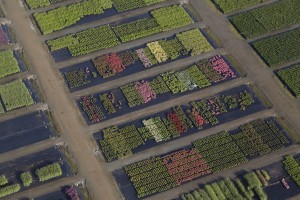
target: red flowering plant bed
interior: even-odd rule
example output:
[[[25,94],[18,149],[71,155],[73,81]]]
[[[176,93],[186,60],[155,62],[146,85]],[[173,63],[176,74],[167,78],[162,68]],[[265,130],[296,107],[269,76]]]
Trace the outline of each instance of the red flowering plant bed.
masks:
[[[91,122],[95,123],[105,119],[105,117],[100,108],[96,103],[97,101],[95,97],[91,96],[83,96],[81,99],[80,103],[84,112],[87,116]]]
[[[210,167],[198,152],[197,149],[183,149],[166,155],[161,157],[160,156],[151,158],[128,165],[124,167],[126,173],[137,192],[137,196],[140,198],[147,196],[170,189],[189,181],[207,174],[211,173]]]

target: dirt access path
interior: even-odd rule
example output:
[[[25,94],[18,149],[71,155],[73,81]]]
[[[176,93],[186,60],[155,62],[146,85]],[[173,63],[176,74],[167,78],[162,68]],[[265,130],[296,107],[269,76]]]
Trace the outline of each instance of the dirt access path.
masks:
[[[79,168],[80,173],[79,174],[87,179],[88,186],[92,192],[94,199],[108,199],[110,200],[121,199],[120,194],[116,189],[112,182],[113,178],[109,172],[104,169],[105,162],[100,162],[94,155],[92,145],[89,136],[85,134],[84,129],[81,124],[75,104],[67,95],[63,81],[59,78],[60,76],[57,69],[54,68],[55,65],[50,57],[45,50],[39,35],[31,29],[31,25],[28,12],[24,9],[20,7],[19,1],[15,0],[3,0],[3,4],[6,15],[11,21],[11,25],[16,35],[19,42],[23,47],[32,72],[37,75],[43,95],[50,108],[54,117],[58,123],[62,133],[62,138],[66,143],[70,145],[72,151]]]

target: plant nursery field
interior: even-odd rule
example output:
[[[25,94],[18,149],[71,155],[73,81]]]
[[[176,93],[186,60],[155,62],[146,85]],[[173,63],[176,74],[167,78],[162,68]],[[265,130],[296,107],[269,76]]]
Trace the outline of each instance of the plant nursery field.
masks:
[[[172,108],[153,115],[117,126],[112,126],[104,129],[99,133],[94,134],[95,139],[99,141],[100,147],[107,161],[124,158],[140,151],[157,146],[169,141],[193,134],[205,129],[251,114],[264,109],[264,107],[260,101],[250,89],[244,85],[210,97],[191,102],[186,105],[177,105]]]
[[[1,102],[0,109],[0,114],[9,111],[19,108],[29,106],[40,100],[33,90],[29,81],[24,81],[20,79],[18,79],[11,82],[0,85],[0,104]]]
[[[255,172],[256,175],[258,179],[256,187],[262,187],[264,192],[260,191],[258,196],[257,189],[253,188],[249,189],[248,187],[249,183],[249,175],[246,176],[245,172],[239,172],[237,177],[232,180],[233,185],[229,182],[227,178],[211,182],[201,186],[200,188],[184,194],[180,195],[181,198],[175,200],[199,199],[199,196],[204,199],[208,199],[212,196],[217,197],[213,199],[223,199],[230,198],[231,195],[235,199],[239,199],[238,196],[240,195],[248,199],[256,199],[260,197],[260,199],[264,199],[278,200],[287,199],[297,196],[299,188],[296,183],[289,175],[285,169],[285,165],[283,162],[289,161],[296,165],[292,165],[296,167],[299,165],[294,162],[293,159],[299,161],[299,154],[292,157],[288,156],[283,158],[283,160],[267,165],[252,172],[248,172],[247,174]],[[285,189],[281,181],[284,178],[287,183],[290,187],[289,189]],[[250,176],[254,178],[253,174]]]
[[[4,51],[0,51],[0,78],[6,77],[7,76],[12,75],[16,73],[26,71],[26,67],[22,59],[21,54],[23,52],[18,51],[6,50],[2,50]]]
[[[112,0],[86,0],[80,2],[71,4],[43,12],[37,12],[33,14],[33,16],[39,28],[43,34],[48,34],[68,27],[74,25],[86,22],[89,22],[101,19],[110,16],[132,9],[143,7],[160,2],[165,0],[149,0],[151,1],[143,0],[132,0],[128,1]]]
[[[42,7],[48,6],[52,4],[58,3],[66,0],[25,0],[26,3],[30,9],[36,9]]]
[[[0,188],[0,198],[20,191],[35,187],[53,180],[73,174],[66,161],[65,161],[63,153],[56,148],[52,148],[36,153],[18,158],[14,160],[3,163],[0,164],[0,173],[3,177]]]
[[[182,33],[178,33],[174,36],[166,39],[157,40],[135,48],[120,52],[107,54],[100,56],[88,61],[64,68],[61,71],[68,86],[70,91],[74,91],[86,88],[95,85],[103,83],[142,71],[154,67],[187,57],[197,55],[213,50],[213,48],[210,42],[210,38],[206,39],[206,34],[200,29],[193,29]]]
[[[254,49],[258,54],[265,62],[268,65],[272,67],[277,65],[286,63],[297,59],[300,58],[300,49],[298,43],[299,40],[300,42],[300,28],[287,32],[283,33],[282,33],[272,36],[256,41],[252,43],[251,44]]]
[[[54,136],[55,134],[47,113],[43,111],[40,111],[21,116],[8,121],[0,122],[0,129],[2,133],[0,136],[0,153],[2,153],[19,148],[35,143],[42,141]]]
[[[260,199],[267,199],[267,195],[264,191],[264,187],[268,185],[270,176],[266,171],[255,170],[242,175],[235,179],[231,179],[227,178],[218,180],[212,183],[206,184],[200,188],[184,194],[180,195],[180,200],[201,199],[215,199],[213,200],[222,199],[247,199],[251,200],[257,197]]]
[[[125,166],[122,170],[115,171],[114,175],[126,199],[132,200],[145,197],[173,188],[200,177],[210,174],[222,171],[226,169],[240,165],[250,160],[283,148],[291,143],[286,132],[282,128],[272,117],[267,119],[259,119],[243,125],[232,131],[228,132],[224,131],[198,140],[193,142],[191,146],[163,155],[157,156]]]
[[[81,199],[83,200],[83,198],[81,194],[79,189],[75,186],[65,186],[61,189],[42,196],[33,199],[38,200],[81,200]]]
[[[292,66],[282,69],[281,69],[276,72],[275,72],[281,81],[286,85],[289,90],[294,96],[299,97],[300,95],[300,64]]]
[[[86,118],[88,124],[95,123],[125,114],[165,101],[182,96],[188,93],[224,82],[234,79],[238,76],[222,56],[216,56],[209,59],[199,61],[192,65],[178,71],[170,71],[153,77],[129,83],[118,88],[111,89],[111,90],[95,94],[81,97],[78,101],[78,105]]]
[[[74,57],[87,54],[99,50],[105,49],[119,45],[119,44],[131,41],[147,36],[162,32],[171,30],[194,23],[194,21],[184,8],[179,5],[174,5],[172,6],[160,8],[152,11],[147,15],[137,17],[133,19],[127,19],[126,22],[116,22],[115,25],[107,25],[96,27],[54,39],[48,40],[47,44],[51,52],[61,50],[59,54],[65,55],[66,60],[69,56]]]
[[[246,7],[260,3],[261,3],[265,0],[211,0],[222,12],[227,13],[235,11]]]
[[[280,0],[280,1],[252,10],[235,15],[230,17],[230,20],[239,32],[246,38],[250,38],[258,36],[263,34],[269,32],[284,28],[291,25],[296,24],[300,22],[300,1],[296,0]]]

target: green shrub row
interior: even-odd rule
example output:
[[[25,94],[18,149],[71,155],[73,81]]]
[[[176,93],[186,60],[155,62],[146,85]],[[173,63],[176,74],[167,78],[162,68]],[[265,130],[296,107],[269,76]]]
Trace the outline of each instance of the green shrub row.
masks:
[[[265,33],[273,31],[289,26],[289,25],[296,24],[300,22],[300,0],[282,0],[265,6],[236,15],[229,17],[231,21],[237,29],[244,37],[249,38],[261,35]]]

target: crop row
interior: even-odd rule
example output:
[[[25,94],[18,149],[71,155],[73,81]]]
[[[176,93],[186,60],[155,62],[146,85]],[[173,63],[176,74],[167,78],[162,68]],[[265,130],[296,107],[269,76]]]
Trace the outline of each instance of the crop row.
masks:
[[[47,6],[52,4],[64,1],[66,0],[25,0],[30,9],[34,9]]]
[[[157,114],[149,118],[138,120],[138,123],[133,122],[129,123],[122,127],[113,126],[102,130],[103,138],[98,141],[104,155],[108,161],[123,158],[132,154],[132,151],[144,145],[149,141],[154,141],[158,143],[162,141],[167,141],[184,135],[191,131],[194,133],[203,128],[213,126],[219,124],[218,117],[223,117],[229,113],[237,111],[242,112],[255,103],[252,94],[246,91],[241,92],[207,98],[202,100],[191,102],[188,107],[178,106],[173,107],[170,111],[166,111],[161,114]],[[229,105],[225,99],[230,98],[234,99],[237,103],[236,107],[229,107]]]
[[[231,199],[240,200],[245,199],[252,200],[256,194],[260,197],[265,197],[259,199],[266,199],[267,195],[263,191],[262,186],[262,182],[267,183],[270,177],[266,171],[258,171],[257,169],[256,173],[252,172],[246,174],[240,179],[236,179],[232,180],[228,178],[222,179],[212,183],[204,185],[202,189],[196,189],[191,192],[180,195],[181,200],[205,200],[209,199],[214,200],[222,200]]]
[[[33,14],[38,26],[43,34],[48,34],[72,25],[74,24],[86,16],[100,14],[104,13],[104,10],[107,9],[112,8],[112,0],[87,0],[84,1],[57,8],[49,11],[43,12],[38,12]]]
[[[133,9],[147,6],[153,4],[165,1],[163,0],[129,0],[125,1],[121,0],[112,0],[114,6],[118,12],[122,12]]]
[[[35,174],[32,174],[30,171],[21,173],[19,179],[21,180],[22,184],[22,185],[15,183],[14,184],[10,183],[9,182],[5,175],[0,176],[0,198],[10,195],[17,192],[22,189],[20,188],[23,187],[29,187],[33,182],[37,181],[41,182],[49,180],[58,177],[62,175],[62,170],[60,164],[61,163],[53,163],[40,168],[39,168],[35,170]]]
[[[95,51],[115,46],[121,43],[133,40],[150,35],[156,33],[173,29],[193,23],[193,21],[189,15],[182,6],[176,5],[157,9],[150,12],[150,14],[153,16],[149,18],[143,18],[133,21],[112,27],[108,25],[88,29],[84,31],[46,41],[51,51],[67,48],[72,56],[77,56],[86,54]]]
[[[222,12],[226,13],[234,11],[247,7],[251,5],[257,4],[262,2],[262,0],[225,0],[227,1],[221,0],[212,0],[218,7]]]
[[[246,162],[254,157],[243,152],[247,147],[242,146],[235,140],[235,136],[241,137],[240,133],[234,133],[230,134],[224,131],[193,142],[194,148],[181,150],[162,156],[158,156],[134,163],[124,167],[124,170],[136,191],[139,198],[151,195],[164,191],[208,174],[223,171],[228,168],[240,165]],[[218,182],[219,189],[215,184],[212,189],[218,189],[216,196],[221,199],[241,199],[246,194],[253,198],[253,189],[258,195],[265,196],[260,187],[268,185],[269,177],[266,172],[257,171],[256,173],[252,172],[244,176],[245,179],[248,184],[247,191],[243,191],[240,195],[233,182],[228,179]],[[263,120],[259,119],[239,127],[242,131],[251,126],[253,132],[260,133],[267,130],[272,133],[275,137],[282,137],[286,139],[284,135],[278,135],[279,129],[272,119]],[[258,138],[254,134],[245,136],[250,142]],[[268,141],[264,140],[263,144],[269,145]],[[214,191],[206,191],[211,194]],[[251,147],[255,149],[257,147]],[[285,140],[282,144],[286,142]]]
[[[293,177],[292,178],[300,188],[300,166],[298,161],[292,156],[285,156],[284,160],[282,161],[284,165],[285,170],[288,172],[289,176]]]
[[[236,77],[236,75],[224,59],[220,56],[215,56],[215,57],[205,60],[199,62],[182,70],[176,72],[172,71],[144,80],[137,81],[121,86],[118,88],[99,94],[99,98],[96,98],[97,94],[94,94],[97,102],[95,104],[101,105],[104,109],[103,112],[105,112],[109,115],[121,112],[132,110],[132,108],[146,104],[156,100],[157,101],[167,95],[174,94],[181,94],[188,91],[205,88],[219,82],[232,79]]]
[[[277,74],[282,82],[286,85],[293,94],[294,96],[299,97],[300,95],[300,64],[298,64],[284,69],[280,69],[277,73]]]
[[[0,78],[10,75],[14,74],[15,73],[20,72],[20,68],[19,67],[18,62],[16,59],[12,50],[3,50],[5,51],[0,51]]]
[[[237,29],[244,37],[249,38],[261,35],[265,33],[277,30],[300,22],[300,14],[299,7],[300,5],[298,0],[282,0],[265,6],[236,15],[230,17],[230,19],[233,24]]]
[[[269,66],[273,66],[292,61],[300,57],[300,48],[298,44],[298,42],[300,39],[300,28],[291,31],[279,34],[269,37],[262,39],[252,43],[253,47],[256,51]]]
[[[34,102],[30,92],[22,80],[19,79],[2,85],[0,85],[0,97],[3,103],[6,110],[7,111],[22,107],[27,106],[34,104]],[[0,104],[0,113],[3,113],[4,111],[3,107]]]
[[[179,58],[180,56],[188,54],[193,55],[200,54],[212,50],[213,48],[202,34],[199,29],[193,29],[176,35],[175,39],[159,40],[147,43],[144,48],[139,48],[132,50],[116,53],[111,53],[92,59],[93,67],[91,68],[85,66],[64,72],[64,76],[70,88],[76,88],[91,83],[95,79],[112,77],[125,71],[132,66],[140,65],[142,64],[141,68],[143,69],[151,67],[156,64],[165,62],[171,59],[172,60]]]

